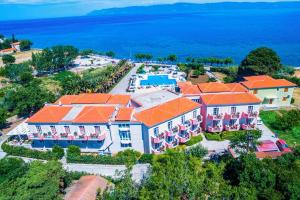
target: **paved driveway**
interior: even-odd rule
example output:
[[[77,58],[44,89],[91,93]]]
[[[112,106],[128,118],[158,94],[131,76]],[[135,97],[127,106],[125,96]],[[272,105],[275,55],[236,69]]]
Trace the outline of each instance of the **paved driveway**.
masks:
[[[275,142],[279,139],[277,138],[276,138],[273,132],[267,127],[263,124],[261,125],[257,125],[258,129],[260,129],[262,131],[262,135],[261,138],[259,138],[260,141],[265,140],[270,140],[274,142]]]
[[[129,83],[130,77],[135,74],[136,74],[137,69],[143,64],[141,63],[137,63],[136,62],[135,67],[133,67],[129,73],[124,77],[123,78],[111,91],[110,93],[113,94],[124,94],[129,93],[125,90],[127,90]]]

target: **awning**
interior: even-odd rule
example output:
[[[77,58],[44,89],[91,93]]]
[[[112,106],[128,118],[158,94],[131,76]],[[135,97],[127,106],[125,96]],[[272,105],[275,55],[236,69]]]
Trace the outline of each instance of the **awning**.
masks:
[[[264,97],[266,98],[264,99],[277,99],[279,97],[275,95],[268,95]]]

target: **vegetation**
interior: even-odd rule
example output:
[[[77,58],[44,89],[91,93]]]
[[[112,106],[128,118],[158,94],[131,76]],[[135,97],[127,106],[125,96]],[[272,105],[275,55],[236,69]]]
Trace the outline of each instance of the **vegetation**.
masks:
[[[71,163],[75,163],[96,164],[122,164],[131,165],[137,163],[138,160],[141,155],[139,152],[132,150],[127,150],[120,152],[115,156],[104,155],[98,156],[100,155],[82,155],[81,156],[79,147],[70,145],[68,148],[67,153],[67,161]]]
[[[109,51],[105,53],[106,56],[111,57],[113,58],[113,56],[114,58],[116,54],[112,51]]]
[[[2,60],[5,65],[12,64],[16,61],[15,57],[11,55],[3,55],[2,58]]]
[[[29,40],[21,40],[20,43],[20,49],[21,51],[30,50],[32,45],[34,44]]]
[[[215,66],[225,66],[223,65],[227,66],[234,63],[233,59],[229,57],[227,58],[207,57],[209,58],[195,58],[189,57],[185,59],[187,60],[185,61],[189,62],[193,62],[206,65]]]
[[[14,64],[6,65],[4,69],[4,73],[5,77],[9,78],[12,82],[16,82],[18,83],[20,82],[22,77],[24,78],[24,74],[31,74],[32,72],[32,68],[30,67],[28,62],[23,62],[25,63],[18,64]]]
[[[20,146],[16,146],[10,145],[6,143],[3,143],[2,146],[3,151],[10,155],[17,156],[32,158],[44,160],[56,160],[61,159],[64,155],[64,150],[61,148],[57,146],[52,149],[52,151],[46,150],[48,151],[42,151],[30,149]]]
[[[72,60],[78,56],[78,49],[72,46],[55,46],[53,47],[44,49],[42,52],[38,53],[33,53],[32,56],[32,64],[35,68],[40,74],[47,73],[52,73],[66,69],[71,64]]]
[[[223,80],[225,83],[229,83],[236,82],[237,78],[238,78],[237,76],[238,68],[236,67],[212,67],[209,69],[213,72],[219,72],[225,74],[226,76]]]
[[[278,134],[280,138],[285,140],[290,146],[299,145],[300,137],[300,123],[299,119],[300,115],[298,110],[285,111],[281,110],[282,111],[262,111],[260,112],[260,116],[264,124],[270,128],[274,133]]]
[[[205,132],[204,134],[207,140],[214,140],[218,141],[229,140],[233,140],[237,135],[240,136],[244,136],[248,133],[247,132],[254,136],[255,137],[259,138],[261,134],[262,133],[258,130],[251,130],[247,131],[243,130],[238,130],[240,131],[223,131],[219,133],[209,133]]]
[[[59,199],[63,199],[63,192],[66,187],[71,184],[72,181],[80,178],[84,174],[75,172],[71,173],[66,172],[62,167],[60,163],[56,161],[51,161],[44,163],[38,161],[34,161],[28,164],[22,160],[18,158],[5,158],[0,161],[0,199],[7,200],[32,199],[39,199],[48,200]]]
[[[202,138],[203,139],[201,135],[197,135],[199,136],[195,136],[190,139],[190,140],[185,143],[186,146],[191,146],[200,142],[201,140],[202,142]]]
[[[134,56],[136,60],[141,61],[147,60],[147,61],[152,59],[154,57],[150,54],[149,54],[137,53],[139,54],[135,54],[135,56]]]
[[[144,68],[144,64],[142,64],[137,70],[137,74],[144,74],[145,72]]]
[[[238,74],[242,76],[249,75],[272,74],[281,69],[282,65],[279,57],[276,52],[269,48],[265,47],[260,47],[250,52],[241,63],[238,72]]]
[[[115,189],[111,192],[104,193],[103,199],[296,199],[300,198],[299,194],[300,178],[299,172],[300,168],[298,164],[299,160],[299,153],[285,155],[277,160],[265,159],[267,160],[259,160],[252,154],[243,154],[240,158],[234,159],[225,155],[218,164],[208,161],[204,162],[196,155],[182,151],[169,150],[166,154],[157,157],[153,161],[150,176],[139,185],[132,182],[130,172],[125,172],[122,177],[115,182]]]
[[[195,146],[194,146],[190,148],[189,147],[186,151],[186,153],[189,155],[200,158],[201,159],[207,155],[208,154],[208,150],[202,146],[201,145],[197,145]]]

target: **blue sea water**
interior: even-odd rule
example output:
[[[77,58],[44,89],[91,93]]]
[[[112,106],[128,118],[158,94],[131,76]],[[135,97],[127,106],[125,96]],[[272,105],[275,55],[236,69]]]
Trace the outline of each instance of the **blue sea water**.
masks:
[[[36,48],[42,48],[60,44],[70,44],[82,49],[90,48],[100,51],[112,50],[121,58],[133,57],[135,53],[151,53],[158,58],[170,54],[176,54],[182,59],[188,56],[207,57],[207,56],[228,57],[233,57],[237,64],[242,60],[249,51],[260,46],[267,46],[272,48],[278,52],[284,64],[298,66],[300,65],[300,9],[287,9],[265,10],[261,9],[259,10],[233,10],[224,12],[216,11],[209,11],[196,13],[178,14],[142,15],[87,16],[80,17],[16,21],[0,21],[0,33],[7,35],[15,34],[17,38],[27,38],[33,41]]]
[[[164,85],[176,85],[176,80],[174,79],[170,79],[169,80],[168,75],[149,75],[146,80],[141,80],[140,84],[141,86],[145,86],[149,85],[152,86],[159,85],[157,86]]]

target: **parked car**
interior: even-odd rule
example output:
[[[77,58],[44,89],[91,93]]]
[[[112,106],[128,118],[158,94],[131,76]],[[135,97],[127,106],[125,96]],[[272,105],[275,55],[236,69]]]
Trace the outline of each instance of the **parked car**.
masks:
[[[285,152],[292,152],[291,148],[289,148],[285,141],[281,139],[280,139],[276,141],[276,144],[280,150],[280,151]]]

